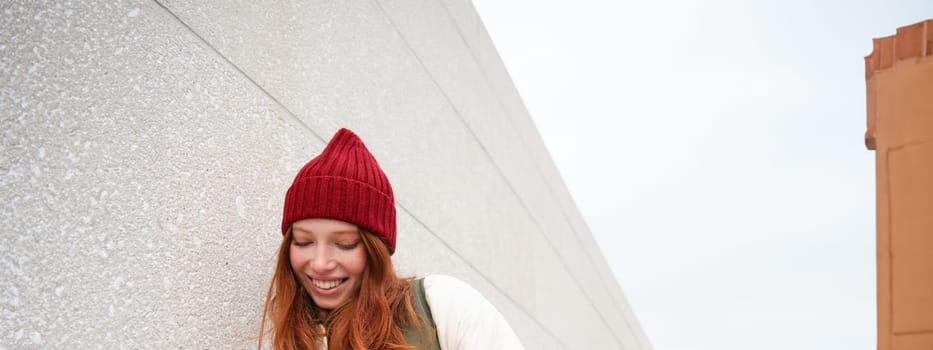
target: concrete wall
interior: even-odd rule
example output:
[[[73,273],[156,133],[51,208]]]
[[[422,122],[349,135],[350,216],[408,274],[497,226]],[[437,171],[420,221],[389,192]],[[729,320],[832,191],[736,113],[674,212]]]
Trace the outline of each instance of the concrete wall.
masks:
[[[877,208],[878,350],[933,350],[933,242],[933,130],[933,52],[933,19],[915,24],[899,28],[896,35],[875,40],[874,51],[866,60],[866,76],[868,91],[868,127],[866,138],[868,148],[876,150]]]
[[[0,17],[0,228],[0,348],[247,348],[254,346],[260,313],[280,236],[278,229],[284,192],[300,166],[317,153],[339,127],[350,127],[365,140],[394,184],[399,215],[398,268],[405,274],[448,273],[470,282],[501,309],[529,349],[651,349],[645,336],[567,191],[471,3],[466,0],[396,1],[294,1],[260,5],[253,1],[199,1],[163,0],[98,2],[3,2]]]

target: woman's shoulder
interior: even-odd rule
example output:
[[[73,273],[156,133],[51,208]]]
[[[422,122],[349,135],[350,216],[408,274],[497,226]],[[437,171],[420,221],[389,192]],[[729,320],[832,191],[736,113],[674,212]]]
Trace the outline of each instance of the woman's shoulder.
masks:
[[[423,277],[423,283],[425,295],[430,304],[449,301],[457,305],[468,306],[472,303],[487,304],[489,303],[483,295],[475,288],[462,280],[452,276],[441,274],[433,274]]]
[[[424,294],[433,313],[455,314],[459,316],[465,316],[464,313],[469,314],[478,310],[474,306],[481,305],[488,305],[489,303],[481,293],[465,282],[457,278],[448,275],[438,274],[434,274],[423,277]]]
[[[455,277],[442,274],[433,274],[423,277],[425,290],[432,289],[438,290],[457,289],[473,289],[469,284]]]
[[[440,342],[441,348],[457,350],[487,349],[522,349],[520,342],[502,315],[482,294],[467,283],[457,278],[446,275],[429,275],[423,278],[425,295],[435,323]]]

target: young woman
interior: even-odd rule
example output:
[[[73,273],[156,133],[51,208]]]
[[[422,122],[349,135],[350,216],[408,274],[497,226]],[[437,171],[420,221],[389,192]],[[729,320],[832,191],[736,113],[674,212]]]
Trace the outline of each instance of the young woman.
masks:
[[[286,194],[282,225],[283,240],[278,252],[277,266],[267,296],[261,324],[259,348],[267,335],[274,349],[360,350],[395,349],[440,349],[444,350],[491,349],[523,349],[516,336],[499,312],[476,291],[464,283],[449,276],[433,275],[421,279],[401,278],[395,274],[391,259],[396,247],[396,215],[391,185],[371,153],[353,132],[342,128],[334,135],[321,154],[309,161],[298,173]]]

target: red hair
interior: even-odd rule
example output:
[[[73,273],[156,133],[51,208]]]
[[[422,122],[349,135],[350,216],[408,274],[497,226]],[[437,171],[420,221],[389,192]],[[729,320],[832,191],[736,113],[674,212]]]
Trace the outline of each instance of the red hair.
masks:
[[[259,346],[261,350],[263,337],[271,333],[273,350],[317,349],[317,344],[322,343],[327,335],[329,350],[415,350],[414,346],[409,345],[404,338],[403,329],[415,326],[424,339],[427,322],[417,315],[412,304],[411,278],[401,278],[396,275],[387,246],[378,236],[361,230],[360,234],[367,258],[367,265],[362,275],[360,287],[345,303],[330,311],[318,308],[296,277],[290,262],[290,246],[292,242],[292,231],[289,226],[280,247],[275,271],[268,290],[260,327]],[[265,328],[268,319],[270,329]]]

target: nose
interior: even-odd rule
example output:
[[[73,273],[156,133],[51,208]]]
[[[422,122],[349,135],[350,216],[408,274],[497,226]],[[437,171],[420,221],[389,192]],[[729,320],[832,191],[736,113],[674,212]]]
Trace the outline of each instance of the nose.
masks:
[[[316,247],[315,253],[310,262],[312,271],[317,274],[324,274],[333,270],[336,266],[336,261],[334,260],[333,253],[323,244]]]

